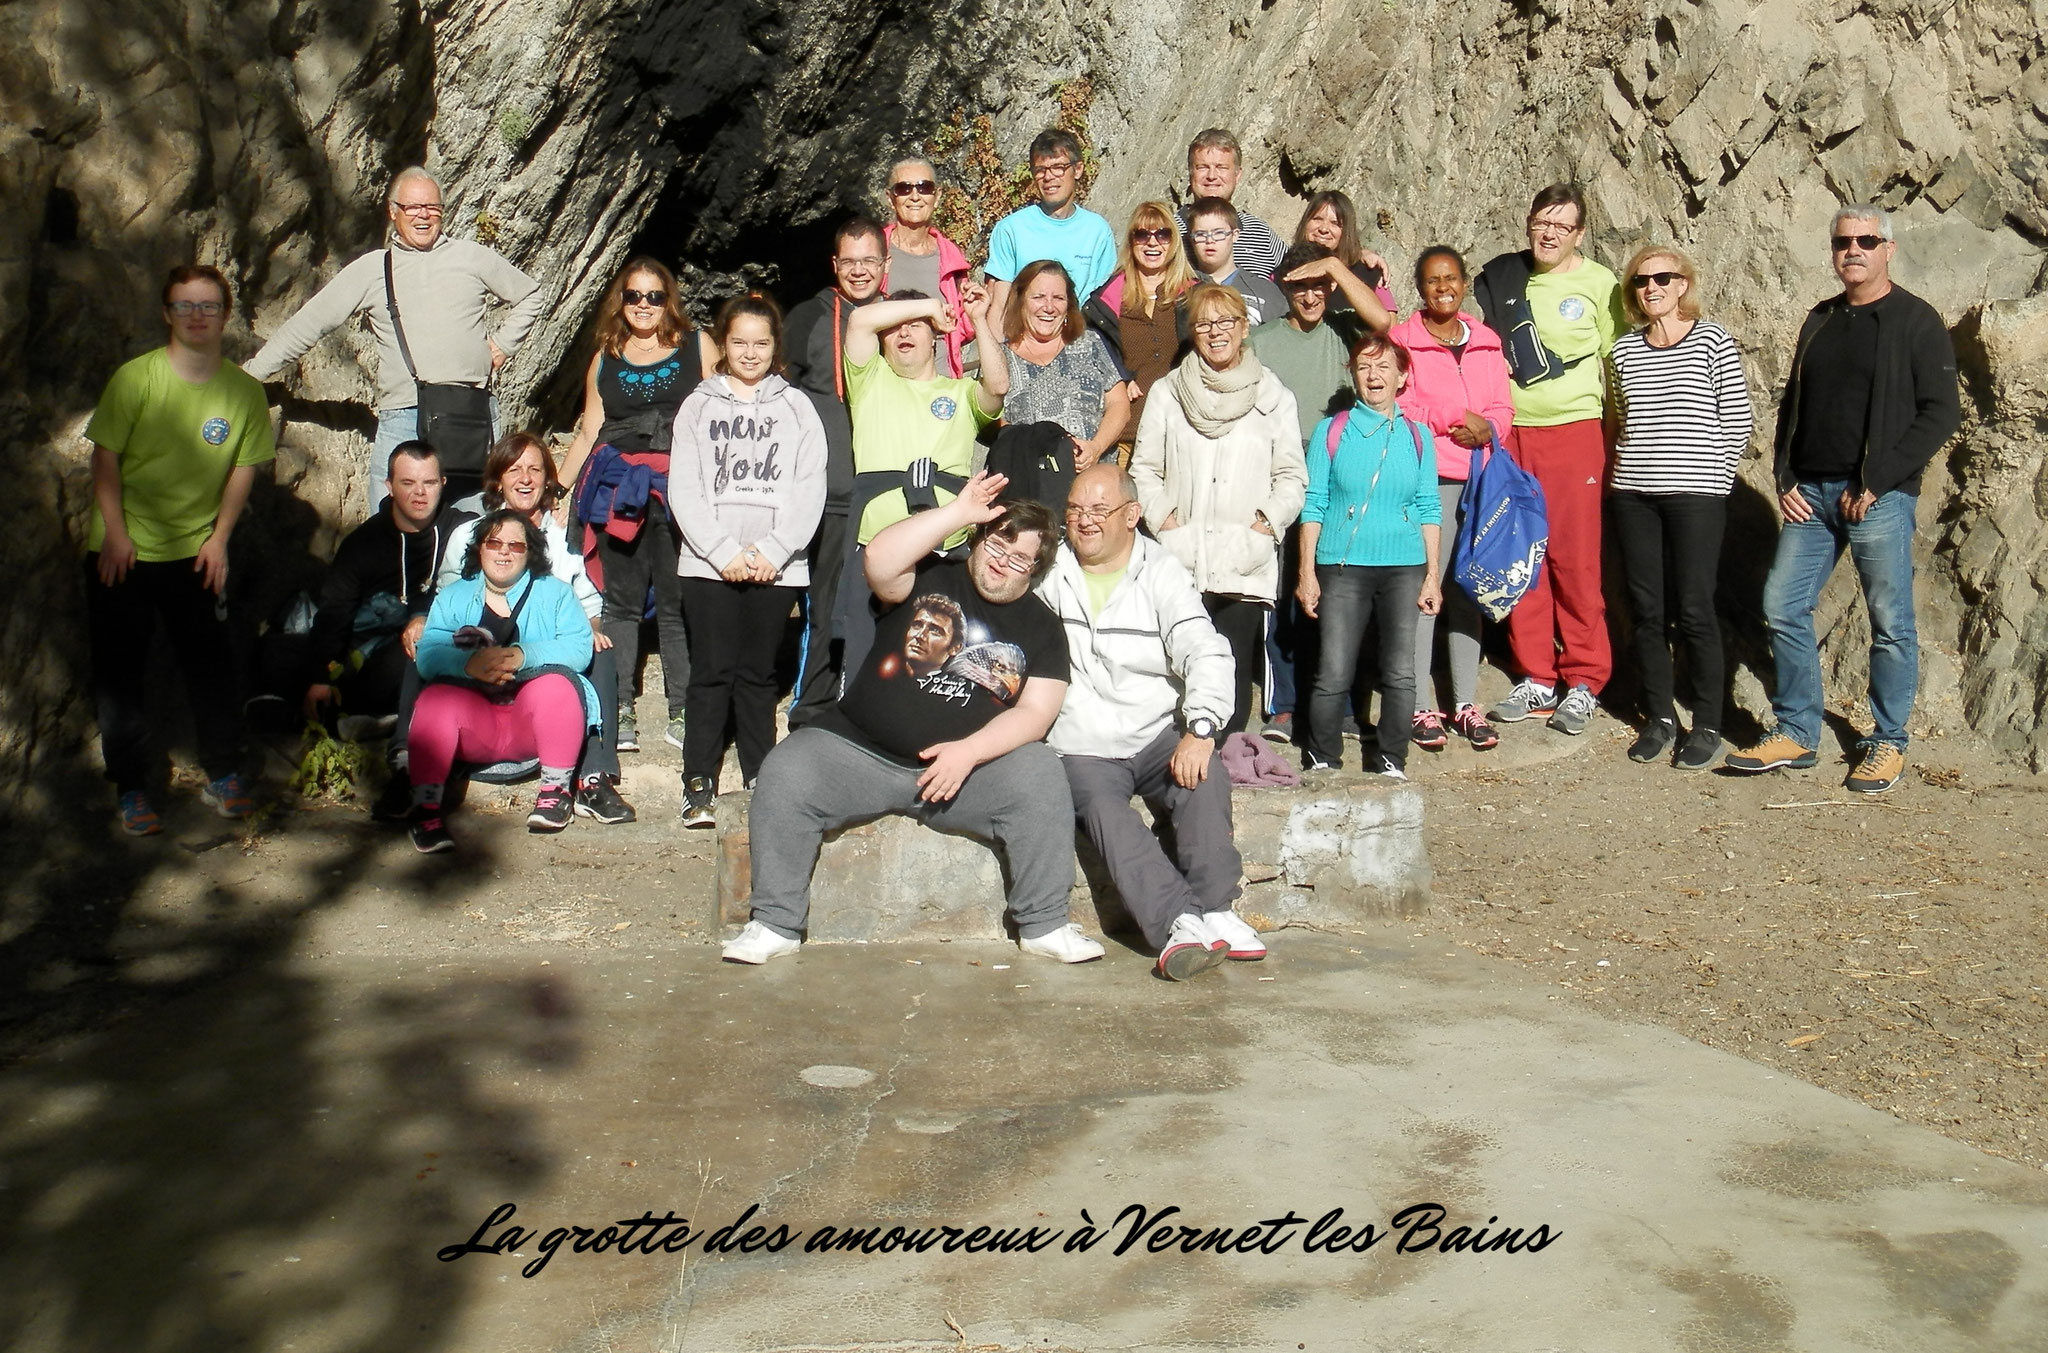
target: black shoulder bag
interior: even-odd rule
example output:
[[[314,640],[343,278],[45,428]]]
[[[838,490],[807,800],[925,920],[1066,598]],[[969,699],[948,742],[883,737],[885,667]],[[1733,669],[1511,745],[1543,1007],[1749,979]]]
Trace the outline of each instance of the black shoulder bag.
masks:
[[[420,380],[404,333],[395,292],[392,252],[387,248],[384,269],[387,300],[399,353],[416,386],[418,402],[417,437],[435,448],[444,473],[474,478],[481,477],[493,438],[489,391],[484,388],[461,384],[430,384]]]

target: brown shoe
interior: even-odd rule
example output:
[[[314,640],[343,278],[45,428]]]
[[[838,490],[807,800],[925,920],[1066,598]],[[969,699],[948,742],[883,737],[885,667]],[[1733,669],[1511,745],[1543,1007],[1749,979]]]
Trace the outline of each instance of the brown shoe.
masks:
[[[1851,792],[1874,795],[1883,793],[1895,787],[1903,773],[1905,765],[1902,750],[1885,743],[1870,743],[1863,747],[1857,763],[1845,782],[1845,787]]]
[[[1754,746],[1730,753],[1723,762],[1724,767],[1738,772],[1753,773],[1783,768],[1796,769],[1810,769],[1818,764],[1817,751],[1803,746],[1780,732],[1774,732]]]

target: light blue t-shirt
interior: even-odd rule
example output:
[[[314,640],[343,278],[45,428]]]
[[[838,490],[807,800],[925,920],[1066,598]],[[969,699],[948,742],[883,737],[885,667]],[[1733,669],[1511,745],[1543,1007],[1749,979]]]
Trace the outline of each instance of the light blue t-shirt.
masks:
[[[1065,267],[1075,287],[1078,301],[1085,301],[1110,278],[1118,263],[1115,236],[1105,217],[1079,206],[1066,218],[1051,217],[1037,203],[1015,211],[998,222],[991,232],[985,271],[989,278],[1011,282],[1026,265],[1039,260],[1055,260]]]

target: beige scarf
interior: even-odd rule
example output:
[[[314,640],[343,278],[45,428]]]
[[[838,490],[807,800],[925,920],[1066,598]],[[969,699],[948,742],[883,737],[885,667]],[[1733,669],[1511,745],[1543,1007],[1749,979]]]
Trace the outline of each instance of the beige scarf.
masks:
[[[1264,368],[1248,346],[1236,366],[1218,372],[1197,353],[1190,352],[1169,376],[1169,386],[1190,424],[1207,439],[1218,439],[1254,408]]]

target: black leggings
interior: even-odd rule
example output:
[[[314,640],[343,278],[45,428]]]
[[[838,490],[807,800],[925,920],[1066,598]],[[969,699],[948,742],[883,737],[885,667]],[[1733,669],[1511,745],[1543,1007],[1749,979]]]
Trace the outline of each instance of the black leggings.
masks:
[[[1611,494],[1611,515],[1624,563],[1645,716],[1652,719],[1675,720],[1673,654],[1667,624],[1673,622],[1686,656],[1688,699],[1696,728],[1721,728],[1725,655],[1714,601],[1727,504],[1725,496],[1697,494],[1646,494],[1624,491]],[[1667,622],[1667,596],[1676,607]]]
[[[612,643],[617,669],[615,688],[619,705],[631,711],[638,664],[641,627],[650,585],[652,589],[669,718],[681,712],[691,664],[677,575],[678,547],[674,531],[658,500],[650,500],[643,524],[633,540],[621,540],[599,530],[597,552],[604,574],[602,630]]]
[[[751,784],[774,741],[774,718],[777,699],[776,658],[799,588],[686,577],[679,579],[692,649],[691,674],[685,706],[684,775],[716,781],[724,750],[727,724],[731,719],[743,781]]]

